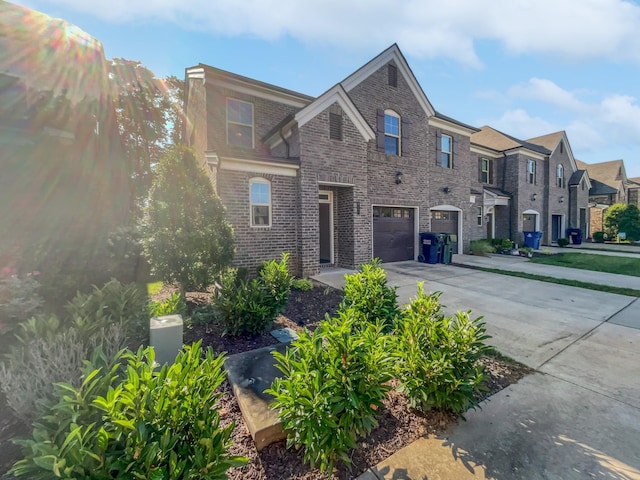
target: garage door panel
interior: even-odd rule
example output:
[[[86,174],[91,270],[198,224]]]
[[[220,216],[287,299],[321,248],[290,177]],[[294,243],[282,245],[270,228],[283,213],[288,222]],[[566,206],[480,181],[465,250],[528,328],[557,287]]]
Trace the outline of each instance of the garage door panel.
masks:
[[[435,233],[448,233],[451,237],[452,247],[454,253],[457,253],[458,233],[458,219],[459,212],[455,211],[432,211],[431,227],[431,231]]]
[[[384,262],[391,262],[409,260],[414,260],[414,254],[415,235],[414,224],[414,210],[409,208],[387,207],[374,207],[373,230],[373,245],[374,257],[378,257]]]

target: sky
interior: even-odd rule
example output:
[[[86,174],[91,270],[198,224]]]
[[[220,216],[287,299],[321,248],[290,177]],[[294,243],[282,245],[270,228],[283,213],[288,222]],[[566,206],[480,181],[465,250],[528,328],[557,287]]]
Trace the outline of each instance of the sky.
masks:
[[[640,0],[365,0],[13,0],[19,4],[71,22],[102,42],[108,58],[120,57],[141,62],[159,77],[174,75],[184,79],[184,68],[202,63],[317,97],[394,43],[398,44],[431,103],[439,112],[476,127],[487,125],[524,140],[565,129],[575,157],[588,163],[624,159],[628,177],[640,177]]]

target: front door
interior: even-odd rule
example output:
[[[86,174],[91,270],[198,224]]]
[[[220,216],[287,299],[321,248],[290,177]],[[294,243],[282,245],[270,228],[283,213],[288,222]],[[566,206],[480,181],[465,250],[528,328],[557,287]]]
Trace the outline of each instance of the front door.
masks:
[[[553,243],[557,243],[558,239],[561,238],[562,234],[562,216],[560,215],[552,215],[552,239],[551,239]]]
[[[587,233],[586,216],[586,208],[580,208],[579,215],[579,227],[582,231],[583,238],[586,238],[588,231]]]
[[[319,191],[319,262],[322,264],[329,264],[333,263],[333,241],[332,226],[333,222],[332,201],[332,191]]]
[[[486,225],[487,229],[486,236],[487,239],[491,239],[494,238],[493,229],[493,213],[489,213],[486,217],[488,219]]]

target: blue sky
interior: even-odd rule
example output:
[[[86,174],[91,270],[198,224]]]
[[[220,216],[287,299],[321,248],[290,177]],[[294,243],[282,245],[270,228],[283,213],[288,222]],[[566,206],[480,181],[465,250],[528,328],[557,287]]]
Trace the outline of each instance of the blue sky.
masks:
[[[185,67],[203,63],[314,96],[319,95],[395,42],[401,48],[430,101],[438,111],[475,126],[488,125],[523,139],[566,129],[575,157],[589,163],[624,158],[629,177],[640,177],[640,0],[450,0],[446,1],[410,0],[391,2],[380,0],[43,0],[17,0],[19,4],[68,20],[103,42],[106,55],[140,61],[158,76],[175,75],[183,78]]]

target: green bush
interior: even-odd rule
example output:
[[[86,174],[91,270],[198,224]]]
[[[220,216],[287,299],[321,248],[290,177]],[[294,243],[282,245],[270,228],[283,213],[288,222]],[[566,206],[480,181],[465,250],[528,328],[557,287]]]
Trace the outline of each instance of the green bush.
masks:
[[[298,278],[299,279],[294,279],[292,283],[292,288],[296,290],[303,291],[308,291],[312,290],[314,286],[312,281],[310,279],[306,279]]]
[[[185,347],[172,365],[164,365],[159,371],[155,370],[153,349],[149,348],[122,354],[113,362],[87,362],[82,383],[79,387],[62,383],[56,386],[58,403],[36,421],[31,439],[20,441],[25,458],[16,463],[11,471],[14,475],[37,479],[61,478],[65,479],[82,478],[107,479],[111,478],[178,479],[224,479],[228,468],[244,464],[246,459],[230,456],[228,452],[233,424],[221,428],[216,404],[220,396],[218,389],[224,380],[223,357],[215,357],[210,347],[203,357],[200,343]],[[118,368],[119,361],[126,362],[126,368]]]
[[[71,318],[86,319],[89,323],[88,328],[95,327],[100,329],[105,323],[93,322],[90,320],[100,314],[107,323],[118,323],[123,325],[128,336],[133,338],[140,339],[148,338],[149,316],[149,306],[146,291],[135,284],[121,284],[118,280],[113,279],[100,288],[94,286],[91,293],[78,293],[67,305],[66,309]]]
[[[566,238],[558,238],[557,242],[559,247],[565,247],[569,244],[569,240]]]
[[[243,334],[256,335],[263,333],[270,327],[277,316],[285,306],[289,295],[292,279],[287,269],[288,255],[284,254],[279,262],[274,260],[265,263],[257,278],[249,280],[238,279],[236,271],[232,269],[221,277],[219,286],[214,293],[212,300],[219,320],[223,326],[226,333],[234,336]]]
[[[150,192],[142,224],[144,249],[154,274],[165,283],[177,283],[183,291],[205,290],[214,283],[215,277],[230,264],[234,253],[232,228],[224,217],[224,208],[207,175],[199,165],[192,151],[179,145],[166,153],[157,167],[157,174]]]
[[[595,243],[604,243],[606,239],[606,235],[604,231],[597,231],[592,234],[592,238]]]
[[[350,466],[349,450],[355,448],[357,438],[368,434],[378,424],[377,419],[385,397],[390,388],[388,382],[392,377],[392,367],[393,361],[389,352],[389,337],[383,334],[383,323],[371,323],[362,328],[362,314],[354,309],[340,311],[336,319],[327,319],[311,334],[305,330],[284,355],[274,352],[278,367],[285,376],[275,380],[268,392],[276,398],[271,408],[277,408],[284,427],[288,431],[287,446],[304,447],[304,461],[327,472],[331,471],[336,461],[341,460]]]
[[[483,388],[483,371],[476,363],[488,347],[483,343],[488,337],[483,323],[479,319],[471,320],[468,312],[459,312],[449,318],[443,314],[439,302],[439,293],[426,295],[421,282],[416,296],[406,308],[397,323],[395,352],[398,358],[398,376],[401,382],[401,388],[406,394],[412,407],[425,411],[434,408],[451,411],[461,415],[469,408],[478,405],[474,394]]]
[[[381,268],[379,259],[373,259],[372,261],[361,265],[357,273],[345,275],[344,297],[339,309],[343,310],[353,308],[363,314],[366,321],[370,323],[382,322],[385,332],[391,331],[396,317],[400,312],[397,302],[396,288],[387,286],[386,272]]]
[[[640,240],[640,211],[636,205],[632,204],[623,204],[617,203],[609,207],[604,213],[603,220],[606,231],[610,238],[616,238],[620,232],[625,232],[627,240],[632,241]]]
[[[0,274],[0,335],[6,334],[14,330],[18,324],[42,312],[44,301],[38,292],[40,286],[39,282],[35,278],[39,272],[32,272],[24,276],[19,276],[13,269],[5,268]]]
[[[491,243],[485,239],[480,240],[472,240],[470,243],[470,250],[473,255],[484,256],[495,251],[495,250]]]
[[[186,311],[186,299],[178,292],[173,292],[168,298],[163,301],[149,301],[149,309],[150,317],[152,318],[169,315],[177,314],[184,315]]]

